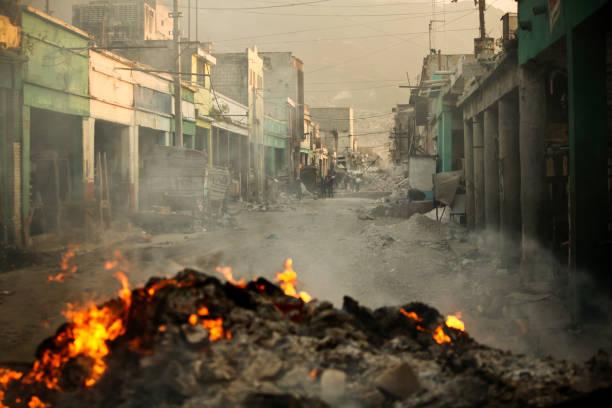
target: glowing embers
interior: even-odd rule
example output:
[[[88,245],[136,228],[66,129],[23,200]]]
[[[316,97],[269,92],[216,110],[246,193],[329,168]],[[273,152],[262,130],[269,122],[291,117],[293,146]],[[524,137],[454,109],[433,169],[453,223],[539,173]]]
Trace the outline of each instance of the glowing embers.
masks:
[[[463,332],[465,331],[465,323],[461,319],[461,313],[455,313],[457,314],[447,316],[445,323],[446,327]],[[445,344],[452,343],[452,340],[445,331],[443,326],[439,325],[433,330],[432,335],[435,342],[439,344]],[[419,323],[423,323],[423,318],[413,311],[408,311],[403,308],[400,308],[400,313],[416,323],[416,329],[420,331],[428,331]]]
[[[238,279],[238,280],[234,278],[232,268],[228,266],[220,266],[216,268],[216,272],[222,274],[228,282],[240,288],[244,288],[248,285],[247,284],[246,280],[243,278]]]
[[[290,258],[285,261],[284,266],[284,271],[276,273],[276,280],[279,284],[281,288],[287,296],[291,296],[300,299],[306,303],[310,302],[312,300],[312,296],[305,292],[304,291],[298,292],[296,286],[298,280],[298,276],[293,267],[293,260]]]
[[[60,262],[60,272],[54,275],[49,275],[46,279],[50,282],[64,282],[67,277],[76,273],[78,269],[75,261],[76,255],[79,245],[70,244],[67,249],[62,255]]]
[[[125,323],[131,302],[131,293],[129,289],[127,279],[123,273],[117,273],[117,278],[122,282],[122,287],[119,293],[120,302],[110,303],[104,306],[99,306],[92,304],[79,308],[69,304],[64,314],[68,321],[67,326],[52,339],[51,345],[34,364],[33,368],[23,379],[23,383],[43,383],[48,389],[59,389],[61,377],[64,369],[69,362],[78,357],[89,359],[88,369],[83,382],[84,387],[91,387],[102,377],[107,367],[104,359],[110,352],[108,343],[114,340],[125,332]]]
[[[188,322],[191,326],[195,326],[199,324],[208,331],[208,337],[211,342],[214,342],[223,339],[231,339],[232,335],[229,331],[225,331],[222,318],[214,318],[210,317],[210,313],[207,307],[202,306],[198,309],[197,314],[191,314],[188,318]]]

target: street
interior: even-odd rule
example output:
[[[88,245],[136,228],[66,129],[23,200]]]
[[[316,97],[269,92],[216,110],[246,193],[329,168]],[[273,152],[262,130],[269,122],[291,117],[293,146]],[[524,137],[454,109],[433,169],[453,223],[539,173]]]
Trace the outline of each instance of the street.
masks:
[[[480,343],[514,351],[582,360],[593,354],[598,346],[606,344],[609,335],[594,327],[575,332],[568,331],[569,315],[555,295],[521,292],[516,276],[498,265],[496,260],[477,250],[477,244],[467,239],[463,227],[441,224],[418,213],[409,219],[385,218],[363,220],[357,215],[376,203],[372,198],[340,197],[315,201],[306,197],[302,202],[289,205],[283,210],[263,212],[241,210],[236,217],[235,227],[194,234],[163,234],[154,236],[150,242],[139,243],[132,239],[118,244],[84,253],[77,250],[71,264],[78,266],[76,273],[68,275],[64,282],[49,282],[47,278],[59,272],[59,258],[38,265],[0,274],[0,344],[0,361],[31,362],[37,345],[63,322],[62,312],[66,304],[105,300],[115,295],[119,285],[113,275],[104,268],[105,261],[116,259],[115,249],[129,262],[126,272],[133,286],[142,285],[152,276],[170,276],[185,267],[211,271],[218,265],[232,266],[235,277],[251,278],[261,276],[273,280],[275,272],[281,271],[285,258],[292,258],[299,277],[298,289],[306,291],[319,300],[328,300],[340,307],[344,294],[356,298],[368,306],[398,305],[413,301],[421,301],[439,309],[442,314],[461,312],[469,333]]]

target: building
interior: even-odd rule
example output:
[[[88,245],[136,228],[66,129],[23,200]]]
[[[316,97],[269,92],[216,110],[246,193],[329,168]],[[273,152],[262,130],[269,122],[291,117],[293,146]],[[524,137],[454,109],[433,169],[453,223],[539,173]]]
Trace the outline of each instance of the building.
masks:
[[[262,199],[265,190],[264,123],[264,78],[263,61],[256,47],[237,53],[226,53],[216,54],[217,63],[212,70],[211,79],[212,89],[248,107],[248,113],[250,153],[250,169],[253,173],[253,177],[249,176],[248,180],[253,179],[252,188],[249,187],[249,194],[250,198]]]
[[[288,144],[289,140],[288,136],[288,129],[286,121],[281,121],[266,115],[264,121],[265,142],[264,140],[265,149],[266,171],[266,176],[275,178],[282,175],[287,176],[288,170],[287,166],[288,160]]]
[[[340,156],[345,156],[356,150],[357,144],[357,140],[354,134],[354,115],[352,107],[315,108],[311,107],[310,113],[314,122],[318,123],[322,145],[326,146],[330,155],[336,160]]]
[[[21,19],[17,2],[3,2],[0,8],[0,197],[0,242],[22,243],[23,237],[23,229],[21,185],[22,181],[21,173],[22,139],[21,134],[22,124],[21,111],[22,97],[22,65],[25,61],[20,52],[21,40],[20,31]]]
[[[93,0],[86,4],[78,4],[73,6],[73,24],[78,27],[90,33],[100,45],[107,46],[118,42],[152,40],[163,40],[172,38],[173,22],[168,9],[163,3],[156,0]]]
[[[520,0],[518,4],[519,128],[522,232],[522,258],[527,273],[532,276],[542,262],[539,242],[550,242],[553,228],[560,228],[568,238],[563,244],[567,252],[568,277],[577,296],[575,312],[581,318],[593,318],[600,309],[597,299],[599,294],[612,295],[612,282],[610,275],[610,249],[612,225],[610,164],[612,160],[610,122],[610,108],[612,102],[609,90],[612,82],[610,67],[611,46],[608,25],[611,8],[610,2],[605,0],[583,2],[567,1]]]
[[[299,175],[301,151],[301,146],[304,141],[307,132],[304,127],[305,113],[304,88],[304,63],[290,52],[260,52],[264,64],[265,82],[265,113],[271,118],[282,121],[293,123],[286,128],[292,132],[287,135],[288,139],[289,159],[293,170],[291,176],[295,177]]]
[[[213,111],[221,114],[213,113],[214,120],[212,124],[212,131],[210,140],[209,161],[211,169],[224,169],[229,176],[234,197],[248,198],[249,186],[249,171],[251,160],[251,152],[249,146],[249,120],[248,107],[216,91],[213,98]]]
[[[91,199],[91,190],[85,181],[89,178],[88,169],[92,168],[83,161],[83,150],[91,139],[89,123],[90,111],[89,84],[89,54],[88,49],[91,39],[86,32],[31,7],[26,7],[21,14],[22,44],[21,53],[27,60],[23,65],[23,97],[21,133],[21,217],[23,224],[23,241],[27,245],[34,239],[52,234],[59,236],[68,230],[85,224],[85,203]]]
[[[416,129],[415,118],[415,110],[413,105],[407,104],[401,104],[393,109],[394,115],[394,126],[390,136],[391,142],[389,148],[391,161],[397,166],[404,165],[408,163],[410,157],[416,153],[417,149],[415,133]]]

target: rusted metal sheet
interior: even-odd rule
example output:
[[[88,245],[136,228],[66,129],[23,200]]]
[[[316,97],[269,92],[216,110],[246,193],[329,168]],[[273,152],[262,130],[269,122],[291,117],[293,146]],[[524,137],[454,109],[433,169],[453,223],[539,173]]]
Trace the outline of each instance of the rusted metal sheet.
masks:
[[[224,200],[227,194],[229,187],[231,183],[231,177],[230,173],[228,169],[223,167],[216,167],[209,169],[208,176],[208,197],[211,202],[219,202]]]
[[[204,198],[205,175],[207,162],[205,153],[199,151],[166,146],[154,145],[150,151],[143,156],[143,167],[140,173],[140,190],[143,206],[151,206],[156,205],[169,206],[175,209],[185,210],[194,209],[203,204]]]
[[[134,89],[134,103],[137,108],[141,108],[150,111],[169,115],[173,113],[172,102],[172,95],[149,88],[138,85]]]

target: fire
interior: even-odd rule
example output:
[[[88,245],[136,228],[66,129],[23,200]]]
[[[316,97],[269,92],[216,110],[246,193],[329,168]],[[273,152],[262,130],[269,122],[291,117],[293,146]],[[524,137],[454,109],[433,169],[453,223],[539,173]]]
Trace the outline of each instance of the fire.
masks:
[[[10,408],[3,404],[6,389],[11,382],[19,380],[22,378],[23,374],[19,372],[6,369],[0,367],[0,408]]]
[[[122,308],[118,309],[109,305],[101,307],[91,304],[82,308],[77,308],[69,304],[64,314],[68,321],[68,327],[53,339],[54,348],[46,350],[40,359],[35,362],[33,368],[23,379],[24,383],[43,383],[48,389],[60,389],[59,380],[66,364],[78,356],[88,357],[92,362],[91,369],[84,381],[84,386],[91,387],[102,377],[106,370],[105,358],[110,352],[108,343],[114,340],[125,332],[124,320],[131,303],[131,295],[126,276],[122,273],[118,273],[117,277],[123,285],[118,295],[122,301]],[[39,407],[44,405],[34,405]]]
[[[459,330],[460,331],[465,331],[465,324],[461,319],[461,315],[459,312],[454,315],[448,315],[445,323],[447,327]]]
[[[403,315],[409,318],[418,322],[422,322],[422,318],[412,311],[411,312],[407,312],[405,309],[401,308],[400,311]]]
[[[216,272],[217,272],[223,275],[227,281],[235,286],[242,288],[244,288],[248,285],[245,279],[241,278],[237,280],[233,277],[233,272],[231,267],[227,266],[220,266],[216,268]]]
[[[46,408],[50,406],[46,404],[40,400],[37,396],[33,396],[30,400],[28,404],[28,408]]]
[[[213,342],[223,339],[231,339],[232,337],[230,332],[226,332],[223,327],[223,318],[209,318],[209,310],[206,306],[202,306],[198,309],[197,314],[191,314],[188,319],[188,323],[192,326],[196,326],[199,322],[208,332],[209,334],[209,340]]]
[[[69,245],[66,251],[62,255],[60,262],[60,272],[54,275],[47,276],[48,282],[64,282],[67,277],[71,274],[75,274],[77,272],[78,268],[74,261],[76,257],[76,252],[79,247],[78,245]]]
[[[455,315],[451,315],[447,316],[445,323],[446,327],[464,332],[465,330],[465,325],[461,318],[461,313],[456,313]],[[432,336],[435,341],[439,344],[444,344],[452,342],[451,338],[444,332],[444,328],[440,325],[433,331]],[[414,311],[407,312],[404,308],[400,308],[400,313],[408,318],[417,322],[422,322],[423,319]],[[422,326],[418,325],[415,327],[420,331],[426,331]]]
[[[307,293],[302,291],[300,292],[297,291],[296,286],[298,276],[293,267],[293,260],[290,258],[285,261],[284,266],[284,271],[276,274],[276,280],[286,295],[294,297],[299,298],[306,303],[310,302],[313,298]]]
[[[435,330],[433,334],[433,337],[435,341],[439,344],[451,343],[451,339],[444,331],[442,327],[443,326],[438,326]]]

